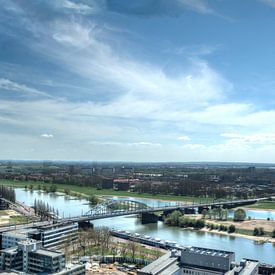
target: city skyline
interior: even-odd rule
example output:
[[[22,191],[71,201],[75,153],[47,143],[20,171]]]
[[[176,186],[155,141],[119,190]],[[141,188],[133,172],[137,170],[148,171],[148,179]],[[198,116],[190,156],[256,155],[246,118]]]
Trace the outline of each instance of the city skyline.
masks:
[[[275,32],[272,27],[275,22],[275,0],[235,1],[170,0],[142,0],[133,2],[121,0],[6,1],[0,0],[1,5],[0,46],[0,141],[1,159],[95,160],[103,161],[198,161],[275,162],[273,152],[275,148],[274,69],[274,56]]]

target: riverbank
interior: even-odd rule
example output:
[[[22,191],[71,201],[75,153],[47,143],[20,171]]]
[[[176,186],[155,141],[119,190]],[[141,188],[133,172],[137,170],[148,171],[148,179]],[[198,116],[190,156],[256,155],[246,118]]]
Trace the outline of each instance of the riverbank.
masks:
[[[264,236],[257,236],[242,234],[234,232],[235,233],[230,233],[223,231],[216,230],[212,230],[208,228],[203,228],[198,231],[200,231],[215,234],[227,236],[232,237],[238,237],[248,239],[253,241],[258,244],[266,243],[270,243],[275,244],[275,238]]]
[[[275,201],[262,201],[248,207],[246,208],[248,209],[255,210],[255,209],[259,210],[268,211],[275,211]]]
[[[188,202],[188,203],[192,202],[196,203],[201,202],[213,202],[213,198],[195,197],[186,196],[164,195],[144,193],[140,194],[140,193],[124,191],[118,191],[111,189],[98,189],[94,187],[62,184],[56,184],[57,190],[59,192],[65,193],[65,190],[68,189],[70,190],[70,195],[82,196],[86,198],[93,195],[104,197],[109,196],[124,197],[128,197],[150,199],[161,200],[165,201],[184,202]],[[27,186],[32,185],[34,190],[39,190],[38,188],[40,185],[40,189],[44,185],[50,186],[51,183],[38,182],[34,181],[22,181],[4,180],[0,180],[0,185],[7,185],[7,186],[23,188],[27,185]]]

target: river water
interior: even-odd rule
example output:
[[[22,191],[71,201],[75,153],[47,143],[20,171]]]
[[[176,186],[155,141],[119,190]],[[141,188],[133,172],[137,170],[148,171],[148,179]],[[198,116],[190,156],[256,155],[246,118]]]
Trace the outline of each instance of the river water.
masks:
[[[224,236],[212,233],[204,232],[199,232],[191,230],[186,230],[181,228],[166,226],[162,221],[155,224],[142,225],[139,220],[134,216],[126,216],[124,217],[116,217],[93,221],[94,226],[107,226],[117,229],[121,229],[146,235],[161,239],[175,241],[186,246],[187,245],[196,246],[219,249],[233,251],[236,253],[236,259],[247,258],[256,259],[266,263],[275,264],[275,246],[269,243],[261,244],[256,244],[251,240],[243,238],[228,236]],[[59,211],[59,215],[65,217],[75,216],[89,212],[90,207],[86,200],[82,199],[75,199],[68,196],[64,196],[60,194],[46,193],[38,191],[25,191],[27,190],[16,188],[16,199],[29,205],[33,205],[36,198],[42,200]],[[246,215],[252,218],[266,219],[268,218],[275,219],[275,212],[265,211],[248,210]],[[135,200],[136,200],[151,206],[161,206],[166,205],[169,203],[151,199],[141,199],[129,198]],[[177,202],[172,202],[169,204],[174,204]]]

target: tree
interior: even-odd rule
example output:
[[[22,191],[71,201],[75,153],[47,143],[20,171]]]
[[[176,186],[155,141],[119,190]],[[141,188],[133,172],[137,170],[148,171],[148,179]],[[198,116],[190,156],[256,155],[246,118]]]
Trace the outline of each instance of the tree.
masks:
[[[265,233],[263,228],[261,226],[259,229],[259,236],[263,236]]]
[[[244,210],[241,208],[240,208],[234,211],[234,221],[244,221],[246,217],[246,213],[245,210]]]
[[[259,234],[259,229],[258,228],[254,228],[253,233],[254,236],[258,236]]]
[[[275,228],[272,232],[272,238],[275,238]]]
[[[166,224],[175,226],[179,225],[179,219],[183,216],[181,212],[176,210],[177,211],[174,211],[165,218],[165,222]]]
[[[98,196],[93,195],[90,195],[88,201],[89,199],[89,203],[92,205],[97,205],[99,201],[97,197]]]
[[[136,242],[129,240],[128,243],[129,253],[130,251],[132,259],[134,259],[136,254],[137,249],[138,247]]]
[[[228,233],[233,233],[237,230],[236,229],[235,225],[231,224],[228,228]]]

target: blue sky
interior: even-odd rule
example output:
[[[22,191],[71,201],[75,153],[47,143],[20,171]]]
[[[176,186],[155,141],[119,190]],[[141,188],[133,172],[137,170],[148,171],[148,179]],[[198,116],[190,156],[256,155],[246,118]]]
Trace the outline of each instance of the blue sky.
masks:
[[[29,159],[122,161],[228,161],[275,162],[275,52],[275,0],[168,0],[46,0],[0,0],[0,150],[2,159]]]

